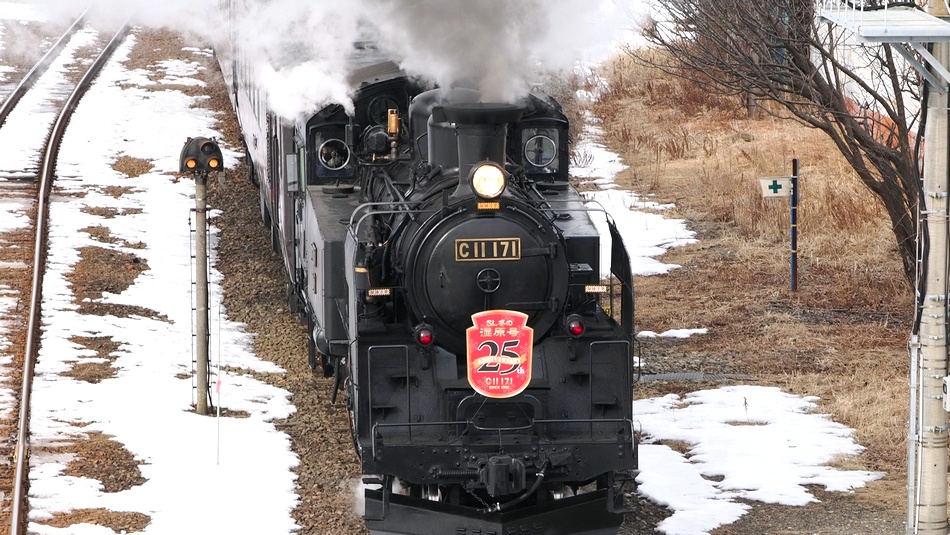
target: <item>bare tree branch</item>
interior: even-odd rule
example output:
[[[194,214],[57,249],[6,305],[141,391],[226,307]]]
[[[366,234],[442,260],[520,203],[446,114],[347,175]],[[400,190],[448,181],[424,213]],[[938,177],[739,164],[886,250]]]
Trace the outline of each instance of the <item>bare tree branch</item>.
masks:
[[[813,0],[781,0],[770,2],[751,2],[744,0],[657,0],[665,14],[649,22],[644,32],[649,43],[667,51],[666,60],[631,49],[627,52],[667,72],[702,83],[712,83],[721,92],[770,99],[788,110],[797,121],[825,132],[868,188],[880,199],[890,218],[908,281],[912,284],[916,277],[917,206],[920,194],[917,139],[912,127],[919,124],[919,76],[887,45],[858,46],[848,41],[845,31],[817,19]]]

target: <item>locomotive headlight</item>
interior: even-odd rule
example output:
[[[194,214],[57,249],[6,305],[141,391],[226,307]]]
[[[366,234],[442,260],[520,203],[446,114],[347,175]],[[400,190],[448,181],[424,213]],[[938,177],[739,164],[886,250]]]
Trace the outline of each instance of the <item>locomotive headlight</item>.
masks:
[[[494,199],[501,195],[505,188],[506,184],[506,179],[504,171],[498,166],[492,163],[483,163],[473,168],[471,179],[473,190],[481,197],[487,199]]]

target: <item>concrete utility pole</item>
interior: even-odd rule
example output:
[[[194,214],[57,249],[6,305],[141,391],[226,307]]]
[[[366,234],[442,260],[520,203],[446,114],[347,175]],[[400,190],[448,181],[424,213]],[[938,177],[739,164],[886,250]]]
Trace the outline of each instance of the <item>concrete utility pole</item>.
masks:
[[[907,535],[948,535],[948,416],[943,386],[948,373],[948,254],[948,180],[950,176],[948,149],[950,62],[950,16],[945,0],[927,0],[925,12],[912,3],[882,3],[852,2],[848,0],[821,0],[821,19],[849,30],[858,43],[880,43],[888,45],[924,78],[927,98],[921,105],[926,107],[927,119],[924,135],[924,173],[922,179],[923,198],[919,200],[921,233],[926,233],[928,247],[918,259],[926,274],[922,278],[918,305],[920,322],[910,341],[911,357],[908,448],[908,508]]]
[[[925,128],[924,173],[923,177],[924,207],[921,219],[929,235],[929,254],[924,259],[926,270],[926,289],[923,297],[919,333],[920,353],[918,375],[920,383],[920,403],[919,434],[920,467],[916,513],[918,534],[946,535],[948,526],[947,489],[948,455],[947,451],[948,439],[947,412],[944,407],[943,381],[947,374],[948,295],[947,268],[948,170],[948,102],[948,93],[930,90],[927,99],[927,123]],[[944,67],[950,65],[950,42],[935,42],[933,46],[932,56]],[[928,3],[927,14],[946,19],[948,14],[943,1]]]
[[[197,385],[196,402],[196,412],[201,415],[208,415],[210,394],[209,371],[210,364],[209,353],[209,328],[207,227],[207,181],[209,173],[221,171],[222,167],[222,153],[216,142],[212,139],[198,137],[188,139],[180,154],[180,173],[194,175],[196,186],[196,319],[196,381]]]

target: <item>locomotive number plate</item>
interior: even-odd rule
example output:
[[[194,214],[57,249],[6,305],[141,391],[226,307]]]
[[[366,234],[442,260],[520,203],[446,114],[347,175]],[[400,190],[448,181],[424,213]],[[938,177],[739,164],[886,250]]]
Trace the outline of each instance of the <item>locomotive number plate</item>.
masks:
[[[455,256],[457,262],[468,261],[501,260],[521,260],[521,238],[514,238],[471,238],[455,240]]]

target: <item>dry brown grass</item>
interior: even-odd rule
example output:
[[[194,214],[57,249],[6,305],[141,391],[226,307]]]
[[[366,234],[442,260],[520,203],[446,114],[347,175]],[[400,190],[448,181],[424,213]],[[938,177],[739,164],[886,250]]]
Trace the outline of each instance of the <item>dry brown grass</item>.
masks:
[[[752,119],[740,98],[715,95],[709,88],[670,77],[623,55],[601,70],[610,87],[592,111],[603,120],[607,145],[622,156],[629,168],[617,178],[620,185],[676,205],[670,216],[685,218],[700,240],[696,244],[671,250],[661,260],[683,266],[663,276],[637,277],[637,329],[660,332],[669,328],[706,327],[710,333],[683,341],[652,339],[643,347],[644,358],[673,355],[686,371],[713,371],[725,361],[735,369],[758,375],[760,384],[777,385],[793,393],[820,396],[820,411],[855,429],[857,440],[868,450],[848,465],[887,472],[886,482],[873,486],[869,499],[902,507],[902,481],[905,476],[908,360],[906,349],[913,307],[912,292],[905,280],[887,215],[824,134],[760,110]],[[799,211],[798,292],[789,291],[790,231],[788,199],[762,199],[758,178],[790,175],[793,157],[800,159],[801,203]],[[681,391],[693,385],[652,385],[650,394]]]

